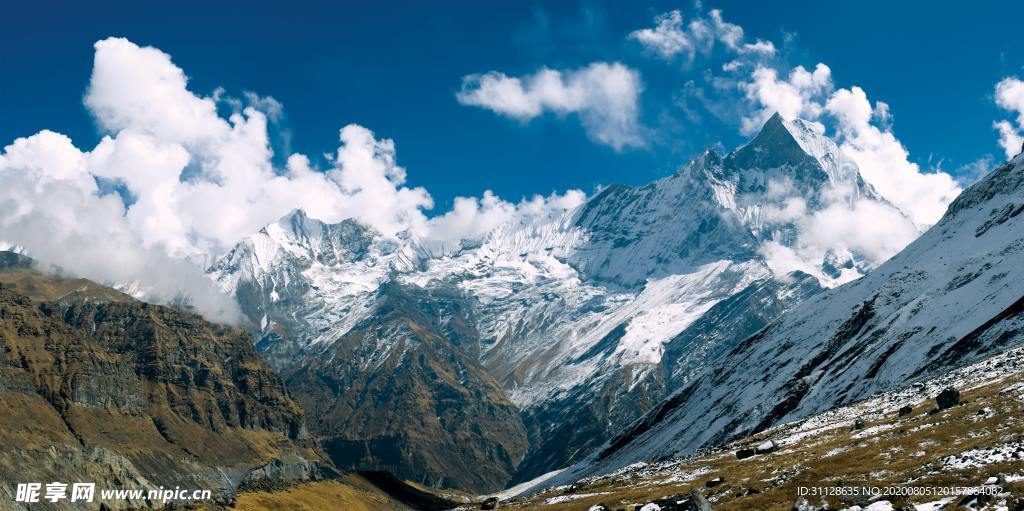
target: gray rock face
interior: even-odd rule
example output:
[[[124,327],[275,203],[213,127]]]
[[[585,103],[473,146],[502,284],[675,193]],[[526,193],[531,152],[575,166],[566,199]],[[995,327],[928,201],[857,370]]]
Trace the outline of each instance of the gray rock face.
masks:
[[[144,408],[147,403],[137,376],[129,367],[113,363],[99,362],[87,372],[81,372],[74,375],[71,380],[72,393],[71,398],[76,404],[88,406],[124,408]]]
[[[475,352],[474,333],[451,325],[459,322],[436,309],[442,303],[423,300],[419,290],[388,283],[380,290],[384,295],[373,317],[357,325],[343,337],[308,356],[284,375],[294,396],[312,418],[311,426],[336,466],[343,470],[386,470],[401,478],[439,487],[459,487],[481,492],[499,490],[511,477],[527,449],[527,437],[519,414],[498,385],[470,354]],[[398,349],[381,349],[397,341]],[[439,315],[453,320],[439,322]]]
[[[215,495],[228,497],[248,478],[263,477],[281,480],[307,480],[316,474],[315,454],[307,448],[300,408],[286,393],[281,379],[259,361],[249,336],[237,329],[211,324],[191,313],[141,303],[114,290],[84,280],[48,277],[29,269],[30,264],[0,269],[0,408],[19,412],[0,416],[0,487],[5,491],[25,482],[95,482],[97,489],[156,489],[162,486],[212,490]],[[108,502],[114,508],[147,508],[159,504],[147,501]],[[42,509],[71,509],[66,501]],[[11,501],[0,498],[0,510]]]
[[[946,388],[936,397],[936,401],[939,411],[954,407],[960,403],[960,393],[957,389],[951,388]]]

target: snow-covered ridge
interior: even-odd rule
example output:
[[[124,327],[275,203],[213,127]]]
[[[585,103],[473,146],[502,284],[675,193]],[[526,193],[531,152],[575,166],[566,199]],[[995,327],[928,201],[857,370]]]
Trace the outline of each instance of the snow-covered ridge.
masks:
[[[621,434],[590,461],[579,466],[579,473],[595,473],[666,455],[684,455],[702,447],[721,443],[736,435],[760,430],[778,423],[798,419],[964,365],[1024,342],[1024,253],[1024,161],[1019,157],[1000,167],[960,196],[939,223],[887,262],[855,282],[819,294],[801,304],[708,366],[706,371]]]
[[[474,346],[464,346],[501,384],[510,398],[553,445],[535,446],[536,463],[520,476],[530,478],[586,453],[670,392],[679,377],[665,378],[666,363],[686,374],[699,359],[665,361],[665,352],[684,357],[673,345],[678,335],[725,299],[779,277],[761,252],[765,242],[793,248],[800,244],[802,224],[781,214],[796,199],[810,212],[829,206],[834,198],[880,200],[836,145],[803,121],[785,121],[775,115],[751,142],[724,156],[710,150],[665,178],[640,186],[611,185],[578,207],[544,217],[519,217],[457,247],[434,251],[423,248],[431,243],[406,234],[388,238],[351,220],[329,225],[296,211],[241,242],[210,269],[222,287],[237,296],[260,338],[258,346],[280,368],[301,356],[314,356],[361,322],[372,321],[385,283],[421,288],[425,295],[458,301],[458,307],[436,307],[443,315],[456,308],[461,316],[438,318],[443,325],[467,325]],[[861,276],[873,263],[852,248],[842,246],[806,262],[822,285],[830,286]],[[758,295],[763,301],[741,302],[728,312],[730,324],[740,329],[793,305],[786,288]],[[368,350],[383,356],[399,347],[384,340]],[[570,436],[574,430],[592,431],[587,439],[558,440],[558,430]],[[716,352],[716,345],[688,340],[708,353]]]

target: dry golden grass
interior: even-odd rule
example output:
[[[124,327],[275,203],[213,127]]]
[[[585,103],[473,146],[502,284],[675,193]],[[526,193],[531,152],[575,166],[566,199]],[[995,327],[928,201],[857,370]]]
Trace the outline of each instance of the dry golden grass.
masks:
[[[39,396],[12,392],[0,392],[0,444],[6,448],[15,447],[26,450],[45,448],[52,445],[77,445],[78,441],[67,427],[59,414],[51,405]]]
[[[286,490],[274,492],[243,493],[238,497],[234,509],[241,511],[381,511],[397,510],[405,511],[409,508],[385,495],[355,476],[349,476],[342,480],[334,480],[309,483]]]
[[[58,301],[72,294],[79,293],[90,298],[116,302],[131,301],[131,297],[111,288],[105,287],[86,279],[78,278],[58,278],[42,277],[36,270],[22,269],[7,269],[0,272],[0,285],[11,287],[34,300],[45,301]]]

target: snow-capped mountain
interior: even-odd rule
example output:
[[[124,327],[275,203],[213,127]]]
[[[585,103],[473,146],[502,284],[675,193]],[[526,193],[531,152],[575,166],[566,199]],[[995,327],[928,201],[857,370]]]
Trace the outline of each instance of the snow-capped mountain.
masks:
[[[259,334],[259,347],[277,367],[307,376],[309,381],[290,379],[293,391],[345,364],[346,371],[379,372],[385,361],[408,356],[408,332],[391,339],[373,327],[384,316],[393,324],[395,291],[418,302],[415,322],[403,308],[404,321],[430,327],[411,332],[421,340],[435,334],[447,341],[431,347],[432,359],[454,374],[474,373],[476,363],[497,381],[503,394],[518,408],[529,437],[529,450],[521,460],[504,453],[520,481],[581,459],[674,390],[698,378],[701,367],[792,306],[821,289],[856,278],[873,265],[870,257],[841,245],[804,262],[810,273],[778,274],[762,254],[766,243],[793,248],[800,240],[801,222],[783,213],[796,199],[807,212],[866,199],[891,208],[862,180],[855,164],[809,123],[785,120],[775,115],[751,142],[724,156],[711,149],[669,176],[640,187],[612,185],[575,209],[515,219],[443,256],[430,254],[413,235],[389,239],[350,220],[328,226],[297,211],[240,243],[210,269],[225,289],[235,293]],[[455,386],[471,394],[489,385],[475,376]],[[362,344],[342,357],[332,346],[344,339]],[[333,392],[337,399],[350,399],[359,389],[340,387]]]
[[[961,367],[1024,342],[1024,253],[1024,157],[1019,155],[961,194],[950,206],[944,217],[912,244],[861,279],[820,293],[802,303],[696,372],[673,394],[580,465],[560,476],[569,479],[587,473],[607,472],[640,460],[682,455],[787,421],[798,419]]]
[[[302,210],[295,210],[275,223],[265,227],[255,234],[243,240],[211,266],[210,270],[224,290],[236,297],[244,312],[261,334],[258,346],[275,368],[287,367],[289,360],[310,343],[324,339],[336,339],[372,313],[375,293],[394,271],[409,271],[415,268],[416,251],[404,239],[387,239],[350,219],[331,225],[308,217]]]

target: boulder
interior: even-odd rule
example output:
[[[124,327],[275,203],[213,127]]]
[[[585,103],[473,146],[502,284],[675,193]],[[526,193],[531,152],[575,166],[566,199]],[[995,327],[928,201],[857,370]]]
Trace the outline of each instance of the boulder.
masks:
[[[709,480],[705,483],[705,487],[710,488],[716,487],[724,483],[725,479],[720,476],[714,478]]]
[[[950,387],[943,390],[936,398],[939,411],[947,409],[957,405],[960,403],[960,391]]]
[[[898,416],[902,417],[911,414],[913,410],[912,406],[908,405],[905,405],[898,409]]]
[[[480,508],[482,510],[493,510],[498,509],[499,505],[499,499],[496,497],[490,497],[485,499]]]
[[[865,422],[861,419],[856,419],[852,427],[852,431],[854,431],[861,430],[865,428]]]
[[[756,454],[755,450],[750,448],[744,448],[737,451],[736,454],[737,459],[744,459],[752,457]]]
[[[770,453],[776,450],[777,447],[772,440],[768,440],[758,445],[755,451],[756,454],[761,455]]]
[[[640,510],[679,511],[714,511],[709,501],[700,493],[695,490],[686,494],[680,495],[672,495],[660,498],[641,507]]]

